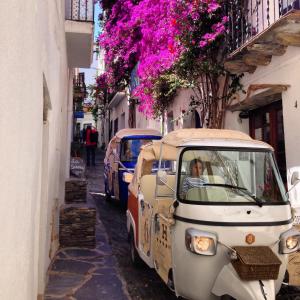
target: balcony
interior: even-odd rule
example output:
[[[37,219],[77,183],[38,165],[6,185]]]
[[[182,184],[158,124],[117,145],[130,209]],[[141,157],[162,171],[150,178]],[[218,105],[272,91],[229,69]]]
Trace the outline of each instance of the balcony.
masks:
[[[75,100],[79,98],[79,99],[83,100],[87,95],[85,80],[85,73],[83,72],[84,73],[79,73],[75,75],[74,74],[73,81],[73,86],[74,92],[73,96]]]
[[[68,63],[70,68],[89,68],[92,61],[93,45],[94,19],[94,0],[65,0],[65,27],[68,59]]]
[[[257,66],[265,66],[270,63],[273,55],[279,56],[284,54],[288,45],[296,46],[300,46],[300,0],[229,0],[226,7],[229,18],[229,32],[228,36],[229,54],[228,59],[225,63],[225,68],[232,73],[238,73],[247,72],[252,73],[256,70]]]

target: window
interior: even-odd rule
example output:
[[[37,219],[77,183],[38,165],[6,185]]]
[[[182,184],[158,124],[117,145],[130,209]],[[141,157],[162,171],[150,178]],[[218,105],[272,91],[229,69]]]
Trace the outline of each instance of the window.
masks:
[[[115,135],[118,131],[118,119],[117,117],[114,121],[114,133]]]
[[[132,161],[136,161],[140,152],[140,147],[150,142],[152,142],[152,139],[125,139],[121,144],[121,161],[125,162]]]
[[[286,197],[283,185],[270,151],[234,149],[225,150],[221,149],[198,150],[200,149],[188,149],[184,151],[180,158],[179,183],[179,188],[178,195],[179,199],[193,202],[198,201],[212,202],[243,203],[252,202],[260,204],[286,202]]]

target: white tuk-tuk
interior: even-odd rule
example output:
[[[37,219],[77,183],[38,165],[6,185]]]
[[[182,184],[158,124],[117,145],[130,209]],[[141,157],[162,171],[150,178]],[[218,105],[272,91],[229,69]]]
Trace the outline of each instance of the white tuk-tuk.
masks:
[[[288,255],[299,250],[300,234],[293,226],[293,218],[290,205],[274,157],[272,147],[265,143],[251,139],[248,135],[237,131],[206,129],[184,129],[170,132],[160,140],[144,146],[139,156],[134,175],[129,186],[129,194],[127,216],[127,226],[131,248],[131,258],[135,264],[142,260],[150,267],[155,269],[162,279],[177,295],[188,299],[211,300],[215,299],[262,300],[274,300],[280,288],[287,269]],[[292,182],[296,184],[300,179],[296,173]],[[157,165],[158,161],[159,170],[153,171],[152,165]]]

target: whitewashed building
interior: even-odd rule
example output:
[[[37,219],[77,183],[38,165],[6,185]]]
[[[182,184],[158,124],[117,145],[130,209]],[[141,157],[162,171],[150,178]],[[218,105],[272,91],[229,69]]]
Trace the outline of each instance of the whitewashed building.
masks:
[[[298,151],[300,144],[300,49],[300,0],[248,0],[244,1],[226,1],[229,18],[229,55],[225,65],[226,69],[237,74],[245,73],[241,81],[246,94],[240,92],[238,96],[227,108],[224,125],[228,129],[234,129],[242,131],[257,139],[265,141],[273,146],[280,172],[288,188],[287,180],[292,168],[300,166],[300,158]],[[190,102],[191,90],[185,89],[179,91],[165,116],[165,123],[163,127],[160,122],[146,120],[142,114],[135,114],[134,127],[138,128],[152,124],[154,128],[167,132],[181,128],[197,128],[205,125],[200,118],[201,112],[197,107],[191,111]],[[109,106],[110,110],[110,133],[123,128],[125,118],[125,127],[132,119],[128,111],[128,101],[123,93],[118,93],[111,102]],[[135,77],[133,79],[134,84],[138,84]]]
[[[0,2],[0,64],[1,68],[0,79],[1,83],[0,136],[1,140],[0,155],[0,200],[1,235],[0,260],[2,269],[0,277],[0,299],[22,299],[27,300],[42,299],[45,285],[47,268],[58,246],[58,220],[59,208],[64,200],[64,182],[69,176],[70,144],[73,113],[72,111],[73,67],[89,67],[91,58],[93,30],[93,0],[81,2],[73,0],[73,10],[69,0],[12,0]]]
[[[139,111],[138,106],[135,102],[135,99],[130,99],[130,91],[126,90],[127,91],[117,92],[112,99],[108,104],[106,108],[104,132],[104,139],[106,146],[115,133],[118,131],[125,128],[145,128],[155,129],[162,132],[162,124],[161,120],[157,119],[155,120],[147,117]]]
[[[269,1],[265,0],[259,2],[252,0],[248,0],[242,9],[232,6],[236,13],[231,18],[230,23],[231,27],[230,38],[230,56],[226,64],[226,68],[235,73],[245,73],[242,82],[246,95],[241,93],[237,99],[228,109],[225,124],[226,128],[241,130],[249,134],[254,138],[265,141],[273,146],[280,172],[286,183],[291,168],[300,166],[300,158],[298,151],[300,144],[300,109],[299,105],[300,83],[300,22],[300,0],[286,0],[282,1],[276,0]],[[239,27],[238,31],[234,30]]]
[[[244,1],[228,1],[230,16],[229,56],[225,65],[227,69],[233,73],[239,74],[245,73],[241,81],[246,94],[240,92],[238,96],[227,108],[224,127],[228,129],[233,129],[243,131],[256,139],[265,141],[273,146],[280,172],[288,188],[287,179],[291,173],[291,168],[300,167],[300,157],[298,151],[300,144],[300,20],[300,0],[280,0],[264,1],[248,0]],[[196,128],[202,126],[199,107],[188,113],[191,94],[191,90],[186,89],[179,91],[168,111],[166,118],[168,131],[180,128]]]

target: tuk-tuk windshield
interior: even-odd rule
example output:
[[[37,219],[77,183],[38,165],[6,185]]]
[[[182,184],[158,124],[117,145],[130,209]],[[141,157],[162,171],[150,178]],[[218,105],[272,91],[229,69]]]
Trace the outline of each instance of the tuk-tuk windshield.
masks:
[[[261,205],[269,203],[283,203],[287,201],[285,194],[285,189],[273,158],[272,152],[252,149],[225,149],[227,150],[220,149],[202,150],[189,148],[182,153],[180,157],[179,172],[178,198],[187,202],[212,202],[243,203],[252,202]]]
[[[135,138],[133,139],[127,139],[122,141],[121,144],[121,153],[120,157],[121,161],[126,162],[136,161],[140,152],[140,147],[150,142],[152,142],[152,139],[150,138],[141,138],[139,139]]]

